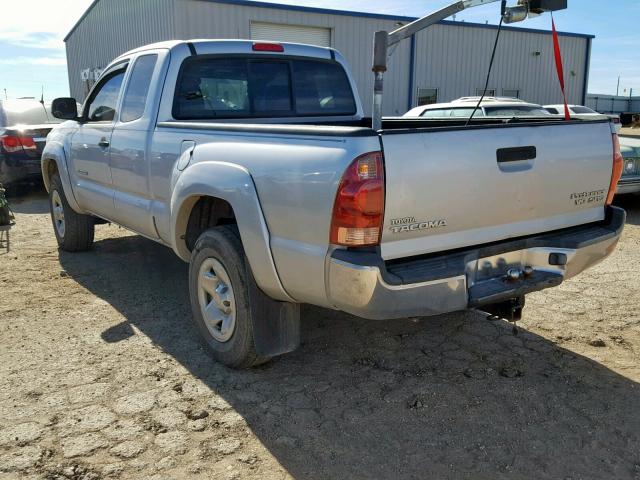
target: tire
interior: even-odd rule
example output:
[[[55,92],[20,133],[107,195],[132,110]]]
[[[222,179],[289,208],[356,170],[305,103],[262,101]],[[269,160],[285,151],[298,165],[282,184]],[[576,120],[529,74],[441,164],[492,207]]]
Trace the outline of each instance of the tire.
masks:
[[[207,230],[200,235],[192,252],[189,269],[189,287],[193,318],[208,350],[215,360],[231,368],[248,368],[267,362],[269,358],[258,355],[255,348],[248,286],[249,281],[244,251],[236,227],[228,225],[215,227]]]
[[[94,240],[94,220],[92,216],[79,214],[74,211],[70,206],[66,198],[58,172],[54,173],[51,178],[49,197],[50,210],[53,228],[58,245],[62,250],[70,252],[84,251],[90,248]]]

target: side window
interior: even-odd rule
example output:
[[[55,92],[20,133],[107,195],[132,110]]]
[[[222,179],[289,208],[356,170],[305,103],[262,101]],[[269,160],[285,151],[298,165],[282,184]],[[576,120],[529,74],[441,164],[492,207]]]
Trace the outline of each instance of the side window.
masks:
[[[152,54],[139,57],[134,64],[124,97],[120,119],[121,122],[129,122],[141,118],[144,114],[146,102],[151,80],[157,60],[157,54]]]
[[[423,112],[422,117],[431,118],[438,118],[449,117],[451,112],[450,109],[428,109]]]
[[[125,70],[121,70],[108,77],[98,88],[87,106],[87,119],[89,122],[108,121],[112,121],[115,116],[118,97],[124,76]]]
[[[451,113],[451,117],[463,118],[467,118],[474,112],[474,108],[455,108],[457,109],[452,109]],[[474,117],[484,116],[482,110],[480,108],[475,112]]]

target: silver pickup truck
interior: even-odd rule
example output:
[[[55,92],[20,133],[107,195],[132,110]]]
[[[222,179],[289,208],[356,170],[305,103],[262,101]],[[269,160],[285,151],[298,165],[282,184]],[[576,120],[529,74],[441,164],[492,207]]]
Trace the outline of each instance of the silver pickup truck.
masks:
[[[376,320],[432,315],[475,308],[511,319],[519,316],[527,293],[555,286],[605,258],[614,250],[624,225],[625,211],[610,205],[623,164],[610,121],[568,121],[546,117],[465,119],[384,119],[379,130],[372,129],[343,56],[333,49],[286,43],[193,40],[152,44],[123,54],[108,66],[78,113],[75,99],[56,99],[53,114],[66,120],[50,132],[42,157],[42,172],[50,197],[53,228],[61,250],[84,251],[92,245],[96,220],[116,223],[173,249],[189,266],[189,283],[193,317],[215,359],[232,367],[249,367],[296,348],[300,337],[300,303],[308,303]]]

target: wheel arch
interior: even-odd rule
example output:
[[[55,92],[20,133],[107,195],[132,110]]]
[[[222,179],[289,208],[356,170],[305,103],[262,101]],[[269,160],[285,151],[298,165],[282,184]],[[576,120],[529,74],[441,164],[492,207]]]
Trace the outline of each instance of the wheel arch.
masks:
[[[175,182],[171,202],[171,239],[173,248],[180,258],[189,261],[194,240],[194,232],[202,232],[203,222],[195,229],[193,225],[197,209],[206,204],[215,209],[213,214],[206,215],[209,221],[228,223],[236,223],[247,260],[258,286],[273,299],[290,302],[294,301],[285,290],[280,281],[270,248],[270,236],[252,177],[246,169],[236,164],[203,161],[188,167]],[[215,225],[206,225],[207,229]]]
[[[72,187],[70,174],[68,170],[65,153],[62,144],[56,141],[47,142],[41,158],[41,169],[43,181],[47,192],[50,192],[51,181],[51,177],[56,171],[59,175],[70,207],[77,213],[84,214],[75,197],[75,193]]]

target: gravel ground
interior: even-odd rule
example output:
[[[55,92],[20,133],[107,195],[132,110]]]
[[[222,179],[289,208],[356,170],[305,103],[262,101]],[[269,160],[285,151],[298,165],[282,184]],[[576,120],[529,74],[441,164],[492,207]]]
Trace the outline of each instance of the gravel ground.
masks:
[[[505,321],[489,321],[483,313],[467,312],[426,319],[372,322],[313,307],[303,307],[303,346],[297,351],[252,371],[230,371],[212,362],[202,349],[190,317],[187,290],[187,266],[165,248],[115,226],[98,226],[94,250],[73,255],[57,251],[43,192],[13,200],[17,218],[10,254],[0,254],[0,480],[20,478],[47,479],[330,479],[640,479],[640,369],[638,354],[640,350],[640,199],[622,199],[630,219],[617,252],[607,261],[556,289],[531,295],[517,336]]]

